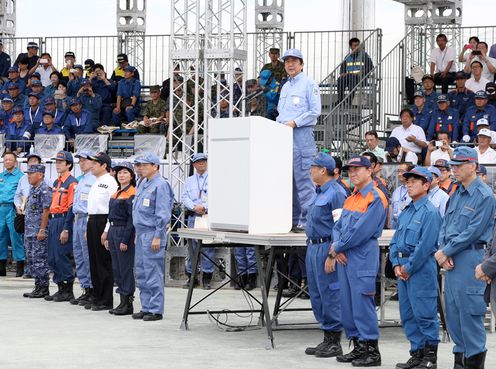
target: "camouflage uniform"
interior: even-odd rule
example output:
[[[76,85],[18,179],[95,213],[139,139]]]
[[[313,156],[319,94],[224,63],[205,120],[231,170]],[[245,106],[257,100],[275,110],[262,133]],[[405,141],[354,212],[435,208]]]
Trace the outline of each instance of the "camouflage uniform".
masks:
[[[143,115],[149,118],[154,118],[163,117],[167,109],[167,105],[165,101],[159,98],[157,104],[154,104],[151,100],[146,104],[144,108]],[[141,134],[147,133],[154,134],[160,134],[160,124],[155,124],[148,127],[141,125],[138,126],[138,133]]]
[[[274,65],[273,67],[272,63],[268,63],[264,65],[261,71],[266,70],[270,70],[272,73],[275,79],[281,84],[282,80],[286,78],[287,76],[285,69],[284,64],[282,61],[278,61],[275,67]]]
[[[37,241],[37,235],[39,231],[41,223],[41,217],[44,209],[50,208],[52,197],[52,191],[44,180],[36,187],[31,186],[29,195],[27,201],[25,215],[25,226],[24,241],[26,252],[31,263],[30,268],[30,273],[35,279],[35,285],[44,286],[49,286],[48,248],[48,237],[41,241]]]

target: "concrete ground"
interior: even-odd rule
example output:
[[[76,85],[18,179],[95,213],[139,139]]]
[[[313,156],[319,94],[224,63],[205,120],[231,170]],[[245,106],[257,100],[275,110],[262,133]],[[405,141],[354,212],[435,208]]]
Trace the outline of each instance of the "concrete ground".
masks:
[[[178,368],[258,368],[351,368],[350,364],[340,364],[333,359],[322,359],[304,355],[304,347],[321,342],[322,334],[316,329],[274,331],[276,350],[265,350],[266,338],[265,329],[257,329],[239,332],[225,332],[216,327],[206,315],[192,315],[189,320],[190,331],[179,330],[187,290],[176,288],[166,288],[166,311],[164,320],[156,322],[133,321],[130,317],[116,317],[104,312],[92,312],[68,303],[59,303],[23,298],[21,293],[32,290],[33,281],[10,277],[0,278],[0,325],[2,332],[0,343],[0,369],[34,368],[40,369],[103,368]],[[381,368],[395,368],[395,363],[408,358],[408,345],[400,328],[382,328],[380,345],[383,361]],[[202,308],[219,309],[247,309],[248,305],[241,292],[233,290],[222,290],[203,303]],[[280,316],[279,323],[313,322],[311,312],[286,313]],[[442,343],[439,349],[439,369],[452,368],[451,343]],[[489,352],[485,368],[496,368],[496,336],[488,333],[488,346]],[[241,314],[241,316],[229,316],[227,323],[234,325],[245,325],[257,322],[257,315]],[[398,317],[396,303],[390,302],[387,317]],[[292,307],[309,307],[309,302],[297,299]],[[193,295],[194,300],[207,293],[198,288]],[[139,297],[134,308],[139,311]],[[218,318],[225,323],[226,314]],[[347,342],[343,342],[343,348],[348,351]],[[79,296],[79,287],[74,290]]]

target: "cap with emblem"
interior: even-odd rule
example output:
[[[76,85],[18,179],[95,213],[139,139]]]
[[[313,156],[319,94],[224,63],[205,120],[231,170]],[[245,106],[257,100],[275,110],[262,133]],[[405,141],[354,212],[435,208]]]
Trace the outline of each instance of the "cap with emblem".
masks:
[[[124,162],[117,163],[116,165],[112,166],[112,169],[116,172],[121,171],[119,170],[125,169],[129,170],[130,173],[134,175],[134,168],[132,163],[127,161],[122,161]]]
[[[433,179],[432,175],[428,168],[420,166],[416,166],[411,170],[410,171],[403,174],[403,178],[407,179],[411,177],[422,178],[426,180],[427,182],[431,183]]]
[[[437,99],[437,103],[441,103],[448,102],[448,98],[447,95],[443,94],[439,94],[441,95],[438,95]]]
[[[400,141],[395,137],[390,137],[386,140],[385,149],[385,150],[389,152],[401,145]]]
[[[15,73],[19,72],[18,68],[13,66],[8,69],[8,73],[15,72],[17,72]]]
[[[426,80],[429,80],[434,81],[434,77],[430,74],[425,74],[422,78],[422,82]]]
[[[421,90],[417,90],[416,92],[415,90],[414,97],[425,97],[425,95],[423,91]]]
[[[125,67],[124,70],[125,72],[129,72],[133,73],[135,72],[135,68],[132,66],[129,65]]]
[[[55,104],[55,100],[51,97],[47,97],[45,100],[45,107],[46,105]]]
[[[270,47],[269,52],[275,54],[280,54],[280,49],[278,48],[271,48]]]
[[[80,158],[89,159],[90,156],[94,156],[96,154],[92,151],[88,150],[81,150],[81,151],[75,154],[76,159],[77,158]]]
[[[74,67],[75,69],[79,69],[84,70],[83,66],[80,64],[75,64]]]
[[[154,86],[150,86],[150,93],[155,92],[160,92],[160,86],[158,85],[152,85]]]
[[[447,160],[443,159],[439,159],[435,161],[434,166],[440,168],[449,168],[449,165]]]
[[[38,158],[41,163],[42,159],[40,155],[34,152],[26,156],[26,160],[29,161],[29,159],[34,158],[32,157]]]
[[[478,126],[476,127],[483,126],[489,126],[489,121],[485,118],[481,118],[479,120],[478,118],[476,125]]]
[[[125,54],[118,54],[117,57],[117,63],[127,62],[128,60],[128,56]]]
[[[70,57],[75,58],[75,53],[71,51],[69,51],[65,53],[64,58]]]
[[[31,76],[30,80],[31,79],[34,77],[40,79],[41,77],[40,73],[38,72],[34,72]]]
[[[39,94],[34,92],[30,92],[28,95],[28,97],[34,97],[38,99],[40,99],[40,98]]]
[[[27,49],[31,48],[35,48],[37,49],[39,48],[37,43],[35,42],[28,42]]]
[[[436,175],[437,178],[441,177],[441,173],[439,169],[437,167],[433,166],[429,166],[428,169],[429,170],[431,174]]]
[[[24,172],[27,173],[40,173],[44,174],[45,172],[45,166],[41,164],[36,164],[28,166],[26,171]]]
[[[371,163],[369,159],[367,157],[363,156],[358,156],[350,159],[347,163],[343,168],[345,170],[349,169],[351,167],[364,167],[369,168],[371,167]]]
[[[143,155],[135,159],[134,164],[151,164],[160,165],[160,160],[158,156],[150,152],[148,152]]]
[[[92,68],[95,64],[94,60],[90,59],[86,59],[84,62],[84,66],[86,70],[87,69]]]
[[[53,157],[52,160],[62,160],[68,162],[73,162],[73,157],[71,153],[66,151],[59,151],[54,159]]]
[[[9,90],[18,89],[19,89],[19,84],[16,82],[10,82],[8,88]]]
[[[492,137],[491,132],[490,130],[486,128],[482,128],[482,130],[481,128],[477,135],[479,136],[483,136],[491,138]]]
[[[34,86],[42,86],[42,82],[39,80],[33,80],[32,82],[31,80],[31,84],[34,88]]]
[[[45,110],[42,115],[44,115],[42,116],[48,115],[52,117],[55,117],[55,112],[53,111]]]
[[[69,105],[71,106],[79,104],[81,104],[81,100],[79,98],[75,97],[74,97],[70,99],[70,101]]]
[[[301,59],[303,62],[303,56],[302,52],[298,49],[293,48],[285,51],[282,59],[285,60],[286,60],[286,58],[292,57]]]
[[[478,161],[478,156],[477,151],[473,148],[465,146],[460,146],[462,147],[456,147],[454,151],[451,160],[447,163],[450,165],[460,165],[466,163],[477,163]]]
[[[89,79],[83,78],[82,78],[80,82],[80,85],[83,86],[91,85],[91,83]]]
[[[13,102],[12,98],[8,97],[4,97],[2,100],[2,103],[13,103]]]
[[[191,163],[193,163],[204,160],[207,160],[207,154],[203,153],[197,153],[195,154],[194,154],[191,160]]]
[[[12,112],[13,114],[20,113],[24,114],[24,111],[22,107],[20,106],[14,106],[14,109],[13,107]]]
[[[112,168],[112,163],[111,159],[108,154],[107,154],[103,152],[98,152],[97,154],[93,155],[89,155],[88,159],[94,161],[95,161],[101,165],[106,164],[106,165],[108,169]]]
[[[315,166],[325,168],[331,171],[335,169],[336,165],[335,161],[333,157],[326,153],[320,152],[314,158],[311,164],[311,166]]]
[[[487,175],[487,169],[484,165],[480,164],[478,165],[477,174]]]
[[[486,91],[482,90],[480,90],[475,93],[475,99],[487,99],[487,95]]]

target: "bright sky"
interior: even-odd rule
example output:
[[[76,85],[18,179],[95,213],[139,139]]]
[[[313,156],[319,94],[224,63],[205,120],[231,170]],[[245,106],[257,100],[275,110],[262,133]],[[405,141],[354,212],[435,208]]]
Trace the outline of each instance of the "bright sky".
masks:
[[[51,0],[47,3],[42,3],[38,0],[17,0],[17,36],[51,36],[116,35],[116,0],[87,0],[80,4],[79,8],[75,8],[65,0]],[[342,0],[286,0],[285,13],[285,31],[332,30],[340,30],[339,5]],[[382,28],[384,36],[383,56],[391,48],[393,44],[400,40],[404,33],[403,5],[392,0],[376,0],[376,28]],[[465,0],[464,5],[463,26],[483,26],[496,25],[496,0]],[[164,0],[148,0],[147,19],[147,34],[170,34],[170,1]],[[248,0],[248,31],[254,31],[254,8],[255,0]]]

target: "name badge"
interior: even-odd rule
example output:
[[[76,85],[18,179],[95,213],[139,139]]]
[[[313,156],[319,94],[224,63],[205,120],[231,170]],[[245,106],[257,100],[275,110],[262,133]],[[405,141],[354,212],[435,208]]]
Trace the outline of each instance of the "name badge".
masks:
[[[294,96],[296,97],[293,97],[292,102],[293,100],[293,104],[295,104],[295,105],[300,103],[300,98],[298,96]]]
[[[87,201],[88,199],[88,194],[86,193],[82,193],[80,197],[81,200],[83,201]]]
[[[208,196],[205,194],[204,193],[201,197],[201,201],[204,203],[207,203],[208,199]]]
[[[145,207],[149,207],[150,205],[150,199],[144,199],[143,202],[143,206]]]

